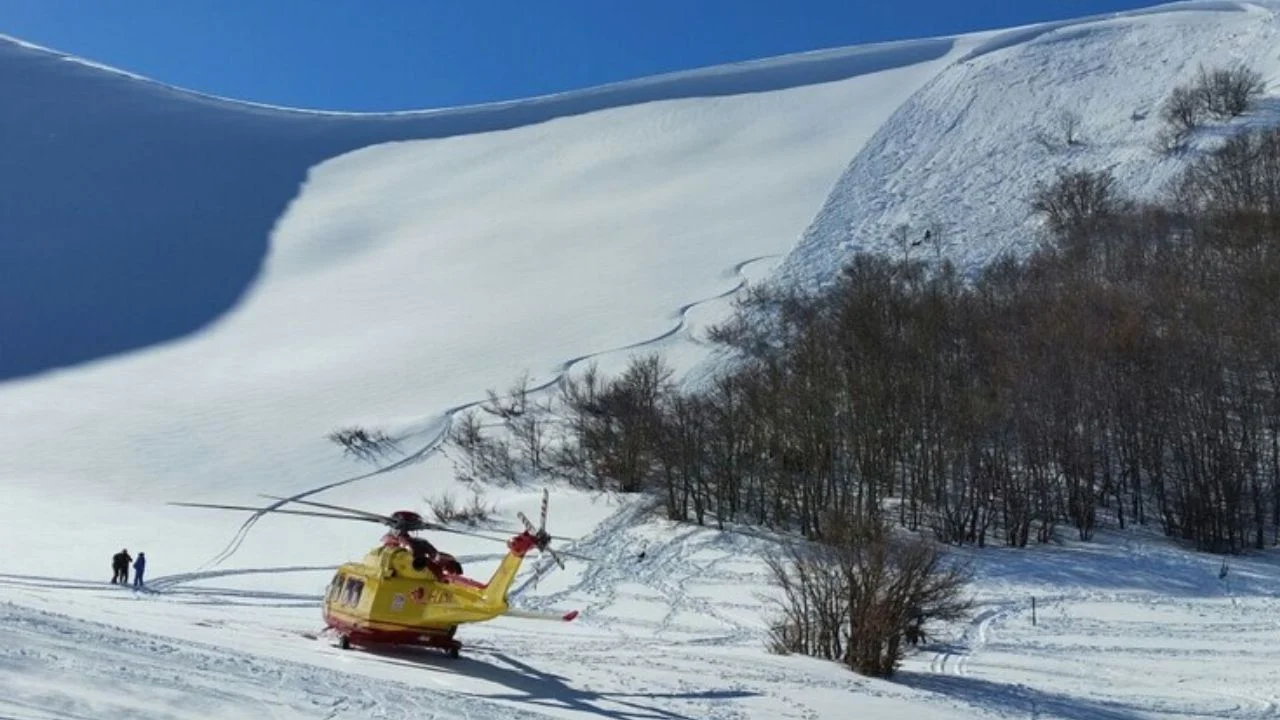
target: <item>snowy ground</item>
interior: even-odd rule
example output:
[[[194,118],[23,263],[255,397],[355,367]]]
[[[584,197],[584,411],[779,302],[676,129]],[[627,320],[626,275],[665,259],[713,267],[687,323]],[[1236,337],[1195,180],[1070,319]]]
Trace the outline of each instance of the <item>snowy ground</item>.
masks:
[[[342,651],[317,638],[319,592],[331,568],[290,567],[254,568],[153,578],[146,594],[81,580],[7,575],[0,578],[0,716],[28,720],[51,718],[375,718],[472,717],[559,718],[809,718],[860,717],[1132,719],[1280,717],[1275,647],[1280,640],[1280,556],[1232,560],[1224,581],[1217,560],[1126,535],[1025,551],[994,549],[972,554],[978,570],[979,606],[971,622],[943,634],[909,657],[894,682],[867,680],[815,659],[774,656],[764,651],[765,575],[755,554],[768,546],[760,538],[643,521],[639,508],[628,502],[574,547],[598,561],[545,576],[518,596],[524,607],[578,607],[584,615],[571,625],[505,619],[464,629],[465,657],[455,662],[433,651]],[[478,572],[492,562],[476,556],[464,558]],[[292,585],[318,589],[310,593],[275,590]]]
[[[114,238],[140,257],[171,242],[172,220],[235,217],[246,197],[293,197],[272,224],[261,267],[237,268],[253,281],[212,324],[191,335],[148,325],[139,336],[167,341],[141,348],[97,361],[0,384],[0,617],[0,718],[584,718],[695,720],[706,718],[1262,718],[1278,713],[1280,562],[1273,554],[1235,561],[1221,581],[1218,562],[1136,534],[1023,551],[976,551],[978,614],[910,657],[895,682],[865,680],[828,663],[766,653],[767,588],[759,555],[773,546],[760,537],[675,526],[650,518],[633,502],[555,487],[548,528],[589,560],[520,584],[519,605],[583,611],[570,626],[506,619],[465,629],[466,657],[454,663],[431,653],[340,652],[320,638],[319,595],[336,563],[360,555],[376,537],[369,527],[274,516],[242,529],[242,516],[166,506],[165,501],[264,502],[259,493],[300,496],[387,512],[454,489],[440,439],[455,414],[527,370],[544,383],[593,359],[615,370],[636,350],[663,349],[681,370],[704,369],[703,329],[728,313],[734,293],[750,280],[828,276],[852,248],[883,246],[882,230],[919,217],[966,228],[947,251],[978,264],[1030,227],[1014,191],[1048,174],[1057,160],[1116,162],[1130,187],[1157,98],[1204,60],[1253,59],[1276,81],[1274,5],[1205,2],[1135,16],[812,54],[492,107],[359,119],[283,111],[191,96],[92,67],[29,61],[34,51],[0,46],[0,65],[46,99],[128,91],[128,103],[100,102],[96,116],[124,124],[122,106],[169,127],[234,127],[259,155],[217,144],[239,163],[261,159],[271,176],[239,189],[240,172],[206,176],[148,155],[147,181],[172,190],[165,202],[208,191],[207,207],[112,218],[158,235]],[[33,292],[53,306],[102,278],[63,279],[42,262],[62,251],[81,266],[73,232],[54,241],[2,246],[8,292]],[[345,458],[323,436],[350,422],[397,435],[405,455],[378,469]],[[1032,130],[1065,105],[1087,110],[1087,145],[1064,155],[1034,141]],[[340,134],[297,189],[294,165],[321,145],[279,153],[303,119]],[[148,593],[109,586],[107,557],[122,546],[150,556]],[[536,509],[541,487],[486,487],[503,523]],[[496,564],[495,545],[435,538],[483,578]],[[0,353],[45,327],[32,315],[6,316]],[[33,217],[53,224],[70,198],[32,198]],[[243,241],[251,223],[215,227],[202,239]],[[368,146],[377,134],[355,120],[391,127],[404,142]],[[1243,123],[1268,121],[1271,100]],[[179,136],[175,148],[204,147]]]

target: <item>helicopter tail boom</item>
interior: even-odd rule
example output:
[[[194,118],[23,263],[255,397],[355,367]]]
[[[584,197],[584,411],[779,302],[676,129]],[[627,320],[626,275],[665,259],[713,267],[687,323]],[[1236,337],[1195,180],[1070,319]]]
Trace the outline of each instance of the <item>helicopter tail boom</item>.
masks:
[[[491,602],[499,602],[505,606],[508,592],[525,557],[533,549],[550,554],[555,562],[563,568],[563,562],[555,552],[549,548],[552,537],[546,530],[548,494],[545,488],[542,495],[539,526],[535,529],[523,512],[518,514],[526,529],[513,537],[507,543],[509,551],[486,586],[485,595]]]
[[[542,620],[562,622],[570,622],[577,618],[579,611],[573,610],[566,613],[550,612],[542,612],[518,609],[510,609],[507,613],[508,616],[524,619]]]

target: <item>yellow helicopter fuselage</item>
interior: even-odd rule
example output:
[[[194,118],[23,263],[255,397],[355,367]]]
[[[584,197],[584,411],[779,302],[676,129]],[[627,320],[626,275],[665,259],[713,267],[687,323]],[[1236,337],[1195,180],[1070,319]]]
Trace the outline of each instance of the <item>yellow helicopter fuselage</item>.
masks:
[[[432,572],[431,568],[415,569],[413,552],[403,547],[385,544],[370,551],[361,561],[343,564],[337,571],[324,598],[324,616],[327,625],[337,631],[343,642],[435,645],[454,650],[453,634],[459,624],[489,620],[508,612],[507,593],[523,561],[524,553],[512,548],[486,584],[458,574]]]

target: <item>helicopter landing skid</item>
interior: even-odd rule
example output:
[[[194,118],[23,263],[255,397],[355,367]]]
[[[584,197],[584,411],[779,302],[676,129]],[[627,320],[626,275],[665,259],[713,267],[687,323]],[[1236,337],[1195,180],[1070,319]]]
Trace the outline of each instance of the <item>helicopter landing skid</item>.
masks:
[[[350,650],[354,644],[369,647],[388,646],[411,646],[432,648],[442,650],[451,658],[459,658],[463,644],[453,637],[454,628],[445,633],[425,633],[412,637],[402,636],[393,640],[373,637],[359,633],[350,634],[346,633],[332,633],[337,637],[336,646],[343,650]]]
[[[423,637],[421,644],[427,647],[431,647],[444,650],[449,657],[455,659],[459,657],[462,646],[461,642],[451,637],[438,635],[428,635]]]

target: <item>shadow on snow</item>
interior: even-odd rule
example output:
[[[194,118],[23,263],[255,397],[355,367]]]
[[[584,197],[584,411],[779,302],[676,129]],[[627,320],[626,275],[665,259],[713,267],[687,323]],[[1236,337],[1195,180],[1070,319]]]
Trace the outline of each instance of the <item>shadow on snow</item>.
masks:
[[[1142,720],[1150,716],[1141,709],[1118,703],[1101,702],[1038,690],[1026,686],[995,682],[970,676],[958,676],[900,672],[894,677],[894,681],[903,686],[934,693],[1004,715],[1033,718],[1050,717],[1066,720]]]
[[[510,693],[475,695],[488,700],[507,701],[556,709],[573,710],[615,720],[700,720],[703,715],[688,715],[655,706],[645,701],[663,700],[721,702],[757,696],[754,692],[735,689],[715,689],[678,692],[613,692],[581,689],[571,686],[565,677],[540,670],[500,652],[477,648],[472,649],[503,663],[499,664],[466,656],[467,648],[463,649],[463,657],[456,659],[447,658],[438,651],[407,647],[403,648],[361,648],[358,652],[388,663],[428,668],[490,682],[510,689]]]
[[[469,108],[401,114],[320,114],[245,105],[194,94],[67,60],[61,55],[0,39],[0,83],[8,92],[0,110],[0,151],[5,191],[0,197],[0,307],[21,310],[0,313],[0,381],[108,356],[181,337],[208,325],[232,307],[255,279],[267,254],[269,233],[315,164],[371,144],[504,130],[608,108],[664,100],[758,92],[838,80],[937,59],[953,47],[950,39],[913,41],[809,54],[779,62],[766,61],[607,86],[569,94]]]

